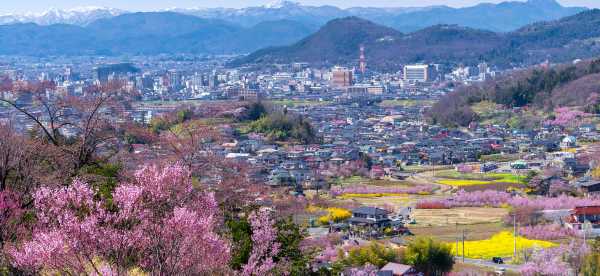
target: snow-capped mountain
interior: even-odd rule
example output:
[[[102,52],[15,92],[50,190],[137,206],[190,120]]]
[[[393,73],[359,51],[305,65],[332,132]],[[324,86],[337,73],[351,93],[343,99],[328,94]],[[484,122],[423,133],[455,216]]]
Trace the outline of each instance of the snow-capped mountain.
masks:
[[[112,17],[126,13],[126,11],[111,8],[97,7],[78,7],[80,8],[66,9],[51,9],[44,12],[38,13],[12,14],[0,15],[0,25],[19,23],[35,23],[39,25],[68,24],[84,26],[94,21],[99,19]]]

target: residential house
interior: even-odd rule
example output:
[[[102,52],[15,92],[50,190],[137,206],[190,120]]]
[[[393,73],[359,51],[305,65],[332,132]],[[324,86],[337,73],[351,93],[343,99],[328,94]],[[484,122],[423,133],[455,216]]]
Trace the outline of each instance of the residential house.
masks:
[[[421,276],[424,274],[419,272],[413,267],[408,265],[391,262],[390,262],[383,267],[378,271],[377,276]]]
[[[352,210],[352,217],[348,221],[351,225],[356,226],[364,226],[374,228],[382,228],[390,225],[391,220],[388,218],[389,212],[383,209],[374,207],[369,207],[363,206]]]

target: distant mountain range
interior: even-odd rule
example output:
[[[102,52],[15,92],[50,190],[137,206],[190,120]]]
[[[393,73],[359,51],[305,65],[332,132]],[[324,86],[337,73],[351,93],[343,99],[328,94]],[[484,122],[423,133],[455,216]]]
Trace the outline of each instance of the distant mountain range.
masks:
[[[554,0],[529,0],[525,2],[514,1],[497,4],[486,3],[464,8],[454,8],[446,6],[434,6],[418,8],[375,8],[359,7],[344,9],[332,6],[307,6],[288,1],[280,1],[261,7],[253,7],[241,9],[182,9],[174,11],[198,16],[204,18],[218,19],[246,26],[250,26],[265,20],[278,20],[285,19],[297,21],[307,25],[321,25],[333,19],[354,16],[363,18],[379,24],[388,26],[403,32],[410,32],[434,25],[441,24],[455,24],[467,27],[503,32],[511,31],[528,24],[539,21],[551,20],[575,14],[586,9],[579,7],[564,7]]]
[[[167,11],[191,15],[207,19],[215,19],[246,27],[250,27],[265,21],[275,21],[284,20],[297,21],[307,26],[318,27],[333,19],[354,16],[364,18],[379,24],[388,26],[403,32],[409,32],[438,24],[453,24],[480,29],[505,32],[513,30],[533,22],[556,19],[583,11],[586,8],[574,7],[564,7],[554,0],[529,0],[525,2],[505,2],[498,4],[480,4],[475,6],[463,8],[453,8],[446,6],[383,8],[358,7],[343,9],[333,6],[310,6],[288,1],[278,0],[272,3],[262,6],[237,9],[227,8],[207,8],[185,9],[172,8]],[[99,19],[108,18],[131,12],[116,9],[97,7],[84,7],[67,10],[52,9],[42,13],[14,14],[0,15],[0,24],[29,23],[35,23],[40,25],[63,24],[69,24],[85,26]]]
[[[251,27],[243,27],[219,20],[207,19],[171,12],[153,12],[151,13],[130,13],[94,21],[86,26],[59,24],[44,26],[31,23],[23,23],[7,25],[0,25],[0,55],[103,55],[142,55],[168,53],[217,54],[247,53],[267,46],[290,44],[316,30],[297,22],[288,20],[266,21]]]
[[[108,18],[123,14],[128,12],[122,10],[102,7],[81,7],[77,8],[64,10],[58,9],[51,9],[47,11],[39,13],[13,14],[0,15],[0,25],[20,23],[34,23],[39,25],[68,24],[84,26],[93,22],[99,19]]]
[[[402,64],[414,62],[450,63],[457,64],[461,63],[472,64],[485,60],[494,64],[508,67],[517,64],[533,64],[549,59],[557,62],[600,55],[600,10],[590,10],[558,20],[535,23],[509,33],[498,33],[454,25],[437,25],[407,34],[357,17],[350,17],[331,21],[315,33],[290,46],[265,48],[235,61],[231,65],[271,63],[306,62],[325,65],[340,64],[357,64],[358,50],[361,44],[365,46],[367,59],[372,68],[397,68]]]
[[[435,36],[435,24],[455,24],[472,28],[499,31],[509,31],[540,20],[552,20],[584,10],[584,8],[567,8],[560,5],[554,0],[530,0],[526,2],[506,2],[499,4],[483,4],[466,8],[452,8],[444,6],[435,6],[423,8],[356,8],[342,9],[331,6],[308,6],[286,1],[280,1],[264,6],[239,9],[174,9],[170,11],[137,13],[105,8],[84,8],[69,10],[53,10],[38,14],[0,16],[0,23],[12,23],[0,25],[0,55],[139,55],[164,53],[209,54],[241,54],[253,52],[261,48],[288,45],[308,36],[330,21],[350,16],[355,19],[359,17],[387,27],[390,37],[406,39],[402,33],[410,32],[414,35]],[[493,33],[468,29],[472,33],[472,44],[477,44],[480,34],[496,37]],[[355,54],[355,43],[335,47],[346,48]],[[420,46],[416,40],[406,47]],[[336,32],[334,28],[324,34]],[[449,35],[447,29],[440,34]]]

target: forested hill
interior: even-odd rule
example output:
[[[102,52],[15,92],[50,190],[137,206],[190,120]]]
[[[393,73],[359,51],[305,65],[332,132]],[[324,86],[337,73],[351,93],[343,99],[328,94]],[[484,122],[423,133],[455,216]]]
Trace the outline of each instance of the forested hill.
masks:
[[[499,105],[506,108],[519,107],[533,107],[537,110],[543,110],[550,111],[558,107],[570,107],[590,113],[600,113],[600,100],[598,86],[600,82],[600,59],[588,61],[584,61],[573,65],[561,65],[547,69],[542,67],[516,72],[495,80],[488,81],[480,85],[467,86],[461,87],[455,91],[446,95],[432,107],[428,114],[433,122],[449,126],[466,126],[471,122],[481,120],[480,115],[472,108],[479,103],[487,102]]]
[[[331,65],[335,63],[356,64],[358,45],[363,44],[366,48],[366,55],[372,68],[397,69],[403,64],[417,62],[463,64],[475,64],[483,59],[497,65],[511,67],[516,64],[537,64],[551,57],[552,62],[564,62],[579,58],[590,58],[600,55],[600,44],[597,40],[600,36],[600,10],[596,9],[582,12],[559,20],[536,23],[508,33],[497,33],[453,25],[437,25],[414,32],[405,34],[357,17],[350,17],[331,21],[315,33],[292,45],[262,49],[236,61],[231,65],[300,62],[310,62],[314,64]]]

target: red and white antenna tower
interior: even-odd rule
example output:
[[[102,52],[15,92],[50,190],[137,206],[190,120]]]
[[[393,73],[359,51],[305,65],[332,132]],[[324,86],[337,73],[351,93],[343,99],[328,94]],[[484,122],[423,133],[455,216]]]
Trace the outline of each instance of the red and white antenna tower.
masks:
[[[364,45],[360,45],[360,51],[359,66],[361,74],[364,76],[364,75],[366,71],[366,60],[365,55],[364,53],[365,49]]]

